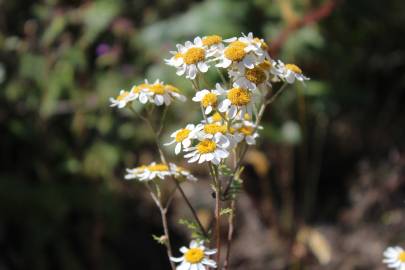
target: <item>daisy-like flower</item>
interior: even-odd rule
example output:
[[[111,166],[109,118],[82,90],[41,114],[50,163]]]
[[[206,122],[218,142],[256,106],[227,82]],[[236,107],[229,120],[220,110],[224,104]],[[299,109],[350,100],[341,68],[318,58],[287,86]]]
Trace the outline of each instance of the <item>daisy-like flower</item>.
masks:
[[[170,163],[170,168],[172,175],[173,175],[177,178],[184,178],[190,181],[197,181],[198,179],[187,170],[173,163]]]
[[[185,96],[181,95],[179,89],[171,85],[166,85],[158,79],[151,85],[146,79],[144,83],[139,85],[134,88],[132,92],[139,92],[139,101],[143,104],[149,102],[159,106],[164,105],[169,106],[173,99],[177,99],[184,102],[186,100]]]
[[[310,79],[304,75],[301,69],[297,65],[293,64],[285,64],[280,60],[278,60],[277,65],[277,67],[271,72],[274,74],[281,78],[281,79],[286,81],[286,82],[291,84],[295,82],[295,80],[297,80],[301,82],[305,82],[303,81],[308,80]]]
[[[170,260],[177,263],[181,263],[177,266],[176,270],[206,270],[208,266],[208,268],[216,268],[217,266],[215,261],[209,258],[209,256],[214,254],[218,251],[214,249],[207,249],[203,244],[203,242],[199,242],[192,240],[188,248],[184,247],[180,248],[181,253],[183,253],[183,256],[176,258],[171,256]]]
[[[137,179],[140,181],[147,181],[152,180],[156,178],[159,178],[163,180],[165,177],[171,175],[171,171],[169,169],[167,165],[160,163],[153,162],[147,166],[143,165],[132,169],[127,169],[127,173],[125,177],[125,179]]]
[[[246,112],[250,115],[252,114],[253,104],[252,92],[245,88],[239,87],[234,84],[234,87],[226,91],[226,98],[219,104],[218,109],[221,112],[227,112],[229,118],[233,119],[239,111],[243,116]]]
[[[405,253],[404,249],[398,246],[394,247],[389,247],[385,250],[383,254],[384,256],[383,263],[388,264],[386,265],[390,268],[394,268],[398,270],[405,270]]]
[[[182,149],[182,147],[186,148],[190,147],[192,141],[191,140],[195,138],[196,133],[201,130],[202,126],[201,124],[196,126],[193,124],[188,124],[186,127],[181,129],[177,130],[170,135],[173,139],[173,140],[163,145],[171,145],[175,143],[176,143],[175,150],[175,155],[179,154]]]
[[[202,42],[205,47],[207,48],[208,54],[208,55],[213,56],[219,56],[221,51],[223,50],[224,46],[222,42],[222,37],[218,35],[210,35],[202,38]]]
[[[153,180],[158,178],[162,180],[166,177],[171,175],[177,178],[181,177],[191,181],[196,181],[197,179],[188,171],[181,167],[176,165],[173,163],[169,163],[169,166],[161,163],[152,162],[152,163],[148,165],[144,165],[131,169],[127,169],[127,173],[124,178],[128,180],[134,179],[138,179],[140,181],[148,181]]]
[[[208,57],[210,56],[200,37],[196,37],[193,42],[187,41],[184,45],[178,44],[176,45],[178,50],[177,52],[170,52],[173,54],[172,58],[166,60],[166,63],[173,66],[177,68],[176,74],[180,76],[186,74],[186,78],[194,80],[198,72],[204,73],[208,71],[209,67],[207,64]]]
[[[239,142],[243,140],[243,138],[248,145],[252,145],[256,144],[256,138],[260,136],[259,135],[256,131],[257,129],[261,129],[262,127],[261,126],[255,127],[257,126],[253,123],[249,121],[244,121],[241,123],[235,124],[234,128],[235,130],[234,135]]]
[[[229,152],[226,150],[230,144],[230,142],[228,138],[222,134],[218,132],[211,138],[200,138],[199,143],[195,146],[185,149],[185,151],[190,152],[183,157],[190,159],[187,161],[190,163],[198,161],[198,163],[202,163],[206,161],[209,162],[209,161],[216,165],[218,165],[222,159],[229,157]]]
[[[235,64],[239,66],[243,66],[249,69],[254,68],[254,65],[263,62],[268,55],[264,49],[265,42],[259,39],[253,37],[253,33],[249,33],[248,36],[243,35],[243,36],[238,38],[234,37],[229,39],[224,40],[224,42],[230,42],[230,44],[222,50],[220,57],[218,57],[219,62],[216,66],[218,67],[227,68],[233,64]]]
[[[126,107],[127,104],[129,104],[138,97],[138,95],[134,93],[131,90],[131,92],[123,90],[120,90],[119,94],[116,98],[110,97],[110,103],[111,101],[110,107],[117,107],[120,109]]]
[[[196,102],[200,102],[202,106],[204,109],[204,113],[206,114],[210,114],[217,105],[218,101],[218,96],[220,95],[220,91],[218,91],[219,84],[217,82],[216,87],[217,85],[217,89],[214,90],[210,90],[204,89],[195,93],[197,94],[191,99]]]
[[[258,87],[263,86],[271,86],[270,79],[269,81],[270,75],[270,71],[272,67],[272,63],[268,60],[264,60],[263,63],[256,65],[251,69],[249,69],[243,66],[237,68],[237,69],[229,71],[229,76],[234,80],[234,84],[239,87],[254,90]]]

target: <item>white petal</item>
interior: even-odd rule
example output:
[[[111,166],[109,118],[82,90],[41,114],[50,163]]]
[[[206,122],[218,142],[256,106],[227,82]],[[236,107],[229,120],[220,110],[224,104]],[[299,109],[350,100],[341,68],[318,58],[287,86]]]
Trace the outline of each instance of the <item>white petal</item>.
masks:
[[[198,64],[198,68],[200,71],[204,73],[207,72],[209,67],[208,66],[205,62],[199,62]]]
[[[178,155],[180,153],[181,149],[181,143],[177,143],[175,149],[175,154]]]
[[[183,254],[187,252],[189,249],[188,248],[183,246],[183,247],[180,248],[180,250]]]
[[[200,156],[197,154],[196,153],[193,157],[188,160],[188,163],[190,163],[194,162],[198,160]]]
[[[188,148],[191,144],[191,140],[190,139],[186,139],[182,141],[183,146],[186,148]]]

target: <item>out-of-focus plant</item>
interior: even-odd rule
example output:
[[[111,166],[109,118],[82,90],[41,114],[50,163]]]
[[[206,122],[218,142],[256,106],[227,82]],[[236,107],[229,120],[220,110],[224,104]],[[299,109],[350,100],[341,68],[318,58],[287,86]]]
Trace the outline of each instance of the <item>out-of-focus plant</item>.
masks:
[[[197,180],[189,171],[169,162],[161,143],[161,134],[165,124],[167,111],[171,103],[176,100],[185,101],[186,97],[181,94],[179,89],[169,84],[165,84],[159,80],[151,83],[147,80],[139,85],[134,85],[128,90],[121,90],[115,98],[110,98],[111,106],[121,109],[128,108],[152,130],[160,158],[159,162],[127,169],[126,179],[136,179],[144,183],[161,213],[164,235],[154,239],[166,246],[172,269],[207,269],[211,268],[228,269],[233,235],[237,196],[243,182],[240,174],[244,169],[242,162],[250,145],[255,145],[259,136],[260,122],[267,106],[272,105],[288,85],[297,81],[304,82],[308,79],[296,64],[285,64],[281,61],[273,60],[268,53],[268,46],[264,40],[250,34],[223,40],[220,35],[212,35],[196,38],[183,44],[177,44],[177,50],[171,52],[172,56],[164,61],[177,69],[176,74],[190,80],[196,95],[191,99],[198,103],[203,119],[197,124],[189,124],[171,134],[171,141],[164,145],[175,145],[175,155],[182,153],[189,163],[206,164],[211,178],[210,184],[215,202],[215,225],[210,228],[204,228],[196,212],[181,186],[181,179],[192,181]],[[181,247],[183,257],[174,258],[167,219],[167,210],[177,189],[192,212],[194,220],[186,222],[193,238],[189,248]],[[228,233],[225,256],[221,257],[221,216],[228,216]],[[212,71],[217,72],[222,81],[212,85],[207,81],[205,74]],[[166,188],[167,178],[172,181],[172,188]],[[213,249],[207,249],[204,242],[210,242]],[[139,101],[143,106],[135,107],[135,101]],[[153,113],[163,106],[157,117]],[[216,254],[215,260],[209,259],[212,254]],[[174,263],[181,263],[176,267]]]

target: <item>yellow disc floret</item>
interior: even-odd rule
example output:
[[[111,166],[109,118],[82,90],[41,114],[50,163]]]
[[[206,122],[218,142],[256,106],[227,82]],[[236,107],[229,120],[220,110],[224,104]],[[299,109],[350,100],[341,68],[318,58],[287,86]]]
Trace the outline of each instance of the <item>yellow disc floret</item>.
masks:
[[[206,139],[197,144],[196,148],[199,153],[201,154],[205,154],[214,152],[216,150],[216,146],[217,147],[215,142],[211,140],[208,140]]]
[[[230,43],[227,47],[224,52],[225,57],[230,60],[235,62],[239,62],[240,61],[245,57],[246,53],[244,49],[247,47],[247,44],[243,42],[239,41],[235,41],[235,42]]]
[[[223,125],[215,124],[217,123],[211,123],[213,124],[208,124],[204,125],[204,129],[203,127],[205,133],[211,134],[213,135],[219,132],[220,133],[226,133],[227,129],[227,127]]]
[[[154,164],[156,165],[151,165],[147,166],[147,169],[151,171],[168,171],[168,166],[164,164]]]
[[[254,67],[253,69],[246,69],[245,71],[245,75],[246,79],[255,84],[258,85],[266,81],[266,75],[262,68],[258,67]]]
[[[120,95],[118,95],[116,99],[117,101],[121,101],[125,99],[129,94],[129,92],[127,91],[122,92]]]
[[[181,129],[180,131],[176,133],[175,140],[177,142],[181,142],[188,137],[191,131],[187,129]]]
[[[253,39],[254,42],[260,45],[260,46],[263,50],[267,50],[268,48],[268,47],[267,43],[263,41],[263,40],[256,37],[256,38]]]
[[[194,64],[195,64],[205,59],[205,50],[201,48],[196,47],[192,47],[185,52],[182,57],[183,57],[184,61],[187,65]]]
[[[180,93],[180,90],[176,87],[172,85],[169,84],[165,85],[166,89],[167,90],[173,92]]]
[[[154,93],[157,94],[161,95],[165,93],[165,88],[163,84],[157,83],[158,84],[154,84],[149,86],[149,90]]]
[[[210,106],[215,106],[217,102],[217,95],[216,95],[213,93],[208,93],[206,94],[205,94],[201,101],[201,103],[204,108]]]
[[[272,63],[269,61],[268,60],[264,60],[263,62],[258,65],[258,66],[264,70],[270,70],[272,67]]]
[[[183,57],[183,54],[181,52],[177,52],[174,56],[175,59],[178,59]]]
[[[302,74],[302,72],[301,67],[300,69],[297,65],[293,64],[287,64],[286,63],[285,68],[297,74]]]
[[[222,119],[222,117],[220,113],[217,112],[212,115],[212,120],[215,122],[220,122]]]
[[[190,248],[184,255],[184,260],[191,264],[196,264],[201,262],[204,258],[204,253],[202,249],[198,248]]]
[[[233,88],[228,92],[227,97],[230,101],[233,104],[231,105],[242,106],[247,105],[251,100],[251,93],[246,89],[236,87],[238,88]]]
[[[218,44],[222,41],[222,37],[218,35],[209,35],[211,36],[207,36],[202,39],[202,41],[203,45],[207,46],[211,46],[217,44]]]
[[[253,135],[252,134],[254,130],[253,127],[248,126],[244,126],[238,129],[238,131],[244,135],[247,136]]]
[[[403,263],[405,263],[405,251],[403,251],[399,253],[398,256],[398,260],[402,262]]]

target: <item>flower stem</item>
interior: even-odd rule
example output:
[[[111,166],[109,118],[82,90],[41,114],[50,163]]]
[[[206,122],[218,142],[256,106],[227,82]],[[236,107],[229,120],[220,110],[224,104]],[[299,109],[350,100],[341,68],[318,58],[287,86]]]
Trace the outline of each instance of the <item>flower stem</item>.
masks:
[[[137,113],[134,109],[131,108],[132,113],[133,112],[143,120],[149,127],[152,131],[154,135],[155,143],[158,149],[160,157],[162,163],[169,167],[169,165],[167,161],[167,158],[160,144],[159,139],[161,132],[163,128],[163,122],[162,120],[159,128],[159,132],[156,132],[150,120],[146,117],[142,116],[142,115]],[[208,234],[204,228],[194,208],[191,204],[187,197],[182,188],[176,179],[171,174],[170,178],[175,184],[177,189],[178,189],[183,199],[186,203],[199,227],[201,232],[204,236],[206,238],[208,238]],[[166,110],[165,108],[164,115],[165,116],[166,114]]]

